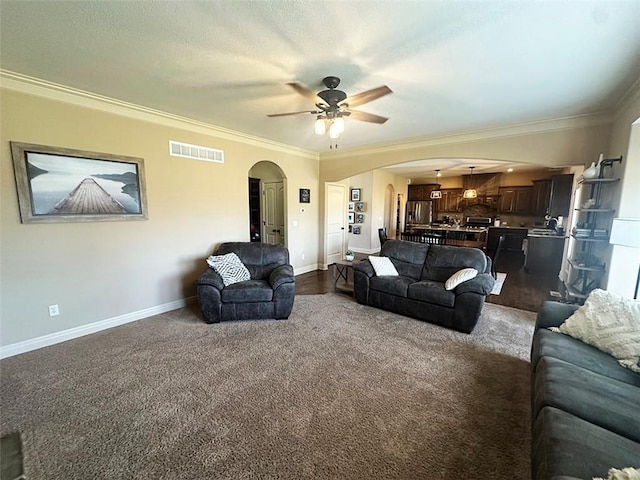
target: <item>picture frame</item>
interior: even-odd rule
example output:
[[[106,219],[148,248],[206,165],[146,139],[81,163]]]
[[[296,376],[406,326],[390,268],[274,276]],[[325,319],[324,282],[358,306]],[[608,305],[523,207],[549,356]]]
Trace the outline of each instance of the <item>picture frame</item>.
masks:
[[[349,212],[348,215],[348,223],[351,224],[355,223],[355,213],[353,212]]]
[[[364,223],[364,214],[358,213],[356,216],[355,223]]]
[[[348,211],[354,211],[355,209],[355,203],[353,202],[349,202],[348,205]]]
[[[361,227],[359,226],[353,226],[352,231],[353,234],[357,235],[361,234]]]
[[[349,233],[353,233],[353,226],[351,225],[348,226],[348,231]]]
[[[361,195],[361,189],[359,188],[355,188],[351,189],[351,201],[354,202],[360,201]]]
[[[310,189],[303,188],[299,188],[299,203],[310,203]]]
[[[355,207],[356,211],[360,212],[364,212],[365,210],[365,203],[363,202],[357,202],[356,204],[355,202]]]
[[[49,223],[148,220],[144,166],[145,161],[141,158],[19,142],[10,142],[21,219],[22,223]]]

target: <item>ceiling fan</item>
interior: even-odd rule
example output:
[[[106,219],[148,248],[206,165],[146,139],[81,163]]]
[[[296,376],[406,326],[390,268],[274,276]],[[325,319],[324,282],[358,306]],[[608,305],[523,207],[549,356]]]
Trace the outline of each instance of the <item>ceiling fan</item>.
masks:
[[[266,115],[270,117],[276,117],[294,115],[306,113],[316,115],[315,133],[321,135],[325,133],[328,125],[330,138],[337,138],[344,130],[344,117],[349,117],[356,120],[381,124],[385,123],[389,118],[352,109],[391,93],[391,89],[385,85],[350,96],[337,88],[340,83],[340,78],[333,76],[327,76],[322,81],[326,88],[316,94],[303,85],[297,82],[286,83],[295,91],[312,101],[316,105],[316,110],[310,110]]]

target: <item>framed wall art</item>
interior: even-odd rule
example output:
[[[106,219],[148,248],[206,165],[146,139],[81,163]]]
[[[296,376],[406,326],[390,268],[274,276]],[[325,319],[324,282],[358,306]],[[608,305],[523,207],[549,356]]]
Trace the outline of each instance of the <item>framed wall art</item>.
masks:
[[[366,207],[364,202],[356,202],[355,205],[356,211],[360,212],[364,212]]]
[[[354,211],[355,207],[355,203],[353,202],[349,202],[348,205],[348,211]]]
[[[361,189],[359,188],[354,188],[352,189],[351,190],[351,200],[352,202],[356,202],[360,201],[361,195]]]
[[[353,212],[349,212],[348,215],[348,223],[351,224],[355,223],[355,213]]]
[[[299,203],[310,203],[310,189],[301,188],[300,190],[299,188]]]
[[[143,159],[109,154],[33,144],[10,142],[21,218],[22,223],[41,223],[143,220],[147,219],[147,209]]]

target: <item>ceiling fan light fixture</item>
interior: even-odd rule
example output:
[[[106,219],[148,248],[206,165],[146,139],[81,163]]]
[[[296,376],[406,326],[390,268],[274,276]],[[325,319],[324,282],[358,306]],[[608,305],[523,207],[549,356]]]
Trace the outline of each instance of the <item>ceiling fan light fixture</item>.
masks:
[[[337,128],[339,133],[343,133],[344,131],[345,125],[344,118],[340,116],[337,116],[334,120],[333,122],[336,127]]]
[[[315,122],[314,128],[316,136],[317,135],[321,135],[325,134],[326,131],[326,127],[325,120],[322,116],[318,116]]]
[[[334,139],[340,138],[339,137],[340,133],[341,133],[339,128],[335,122],[336,121],[332,121],[330,126],[329,129],[329,138]]]

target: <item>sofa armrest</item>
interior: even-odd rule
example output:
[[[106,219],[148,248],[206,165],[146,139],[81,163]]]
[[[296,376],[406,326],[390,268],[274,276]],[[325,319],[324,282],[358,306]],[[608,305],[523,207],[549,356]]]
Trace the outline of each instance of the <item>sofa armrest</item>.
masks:
[[[375,272],[369,260],[365,259],[357,263],[354,263],[353,266],[354,273],[357,272],[361,272],[368,278],[375,276]]]
[[[481,273],[472,279],[459,284],[454,290],[454,294],[459,295],[465,293],[476,293],[482,295],[486,295],[490,294],[493,288],[495,281],[491,275],[486,273]]]
[[[285,264],[277,267],[273,270],[269,276],[269,282],[274,291],[275,290],[282,285],[288,283],[294,283],[295,279],[292,265]]]
[[[566,304],[554,301],[545,301],[538,313],[536,319],[535,330],[551,327],[558,327],[578,309],[579,305],[570,304]]]
[[[224,283],[221,277],[213,268],[210,267],[198,278],[197,283],[199,285],[209,285],[214,287],[219,290],[222,290],[224,287]]]

